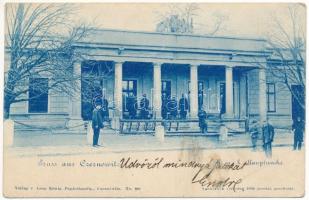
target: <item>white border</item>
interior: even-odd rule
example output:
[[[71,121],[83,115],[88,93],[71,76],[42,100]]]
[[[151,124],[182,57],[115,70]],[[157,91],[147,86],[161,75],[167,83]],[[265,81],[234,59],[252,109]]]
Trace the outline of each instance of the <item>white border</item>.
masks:
[[[39,0],[22,0],[24,1],[16,0],[2,0],[0,3],[0,42],[1,46],[0,57],[0,70],[1,74],[0,83],[0,122],[0,129],[3,130],[3,89],[4,81],[3,83],[4,69],[4,11],[4,7],[5,3],[10,2],[37,2],[35,3],[44,2],[55,2],[59,3],[63,2],[72,3],[101,3],[106,2],[113,3],[117,2],[128,3],[163,3],[186,3],[190,2],[205,3],[296,3],[296,1],[286,0],[272,0],[271,2],[266,0],[251,0],[250,2],[246,1],[236,0],[221,0],[220,2],[212,0],[213,1],[197,0],[193,1],[191,0],[168,0],[170,1],[162,0],[136,0],[132,1],[126,0],[115,0],[111,1],[101,0],[84,1],[78,0],[43,0],[45,1]],[[308,133],[306,138],[305,136],[306,150],[305,152],[306,156],[305,162],[306,164],[305,191],[308,186],[308,169],[307,171],[309,159],[308,158],[308,150],[309,138]],[[307,108],[306,113],[306,130],[309,130],[308,110]],[[4,198],[2,188],[3,190],[3,178],[0,184],[1,199]],[[3,138],[4,137],[0,137],[0,144],[2,144],[0,151],[1,155],[3,155]],[[308,199],[309,195],[307,190],[304,197],[300,198],[288,198],[291,199]],[[2,178],[3,168],[3,156],[2,157],[0,167]],[[298,0],[297,2],[305,4],[308,9],[308,3],[304,0]],[[308,10],[307,13],[306,18],[307,28],[308,26]],[[306,101],[308,104],[309,100],[308,95],[306,95]],[[308,40],[308,30],[307,32],[307,48],[309,43]],[[224,199],[232,199],[236,200],[240,198],[226,198]],[[306,85],[309,86],[308,82],[308,76],[306,80]],[[309,58],[308,53],[306,55],[306,61]],[[212,199],[218,200],[218,198],[207,198]],[[306,93],[308,94],[308,88],[307,86]],[[283,199],[281,198],[270,198],[273,199]],[[241,198],[245,200],[251,198]],[[267,198],[258,198],[261,199],[269,199]],[[149,199],[155,199],[153,198],[146,198]],[[135,199],[134,197],[129,199]],[[171,197],[166,199],[172,199]],[[78,198],[81,199],[86,199],[84,198]],[[3,133],[3,131],[0,132]]]

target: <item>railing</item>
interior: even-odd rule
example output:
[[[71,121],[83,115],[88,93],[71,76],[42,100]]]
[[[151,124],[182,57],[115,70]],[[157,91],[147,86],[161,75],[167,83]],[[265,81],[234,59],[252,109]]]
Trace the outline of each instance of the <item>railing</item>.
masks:
[[[141,124],[144,124],[144,132],[154,132],[155,130],[156,123],[158,123],[161,121],[159,120],[155,120],[149,119],[151,120],[135,119],[120,119],[120,133],[136,133],[140,131]],[[135,130],[132,130],[132,125],[136,124]],[[123,129],[126,128],[126,130]],[[134,129],[134,126],[133,127]]]
[[[158,123],[164,126],[167,132],[171,131],[172,125],[176,125],[175,130],[175,131],[179,131],[180,124],[183,123],[197,123],[197,128],[198,126],[198,122],[200,122],[196,119],[175,119],[171,120],[157,119],[121,119],[120,122],[120,133],[127,134],[127,133],[131,134],[144,133],[148,133],[153,134],[151,133],[155,132],[155,128]]]
[[[166,131],[166,133],[189,132],[195,132],[193,133],[199,132],[199,120],[197,119],[171,119],[165,120],[167,119],[120,119],[120,133],[123,134],[137,134],[141,133],[148,134],[152,134],[155,132],[155,128],[158,123],[164,126]],[[206,119],[207,123],[218,125],[217,132],[219,131],[220,124],[225,124],[232,123],[234,122],[238,124],[238,128],[233,128],[233,126],[229,126],[227,127],[230,133],[231,132],[245,132],[247,129],[247,120],[241,119],[218,119],[214,120],[207,120]],[[180,124],[187,124],[189,123],[194,124],[195,129],[190,128],[190,129],[186,131],[179,129],[181,128]],[[173,131],[171,130],[173,127]]]

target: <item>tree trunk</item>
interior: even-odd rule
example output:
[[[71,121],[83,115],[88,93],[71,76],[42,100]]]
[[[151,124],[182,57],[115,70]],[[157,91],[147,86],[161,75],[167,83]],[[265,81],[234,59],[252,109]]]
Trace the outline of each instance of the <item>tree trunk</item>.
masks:
[[[11,102],[8,96],[8,95],[5,94],[4,97],[4,117],[3,115],[4,119],[4,120],[9,118],[10,116],[10,110]]]

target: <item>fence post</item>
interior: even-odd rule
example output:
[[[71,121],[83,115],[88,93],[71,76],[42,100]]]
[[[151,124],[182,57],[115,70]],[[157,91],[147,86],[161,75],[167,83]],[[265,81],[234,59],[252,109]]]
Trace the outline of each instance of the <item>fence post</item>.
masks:
[[[219,137],[220,141],[225,142],[227,140],[228,136],[228,130],[226,126],[222,123],[220,126],[220,136]]]
[[[163,126],[160,124],[158,124],[155,128],[155,135],[157,139],[161,142],[164,142],[165,134],[165,130],[164,126]]]
[[[87,142],[89,145],[93,143],[93,135],[92,122],[90,121],[87,126]]]
[[[9,147],[9,146],[13,146],[14,142],[14,121],[12,119],[8,119],[4,121],[4,128],[3,126],[4,130],[4,146]]]

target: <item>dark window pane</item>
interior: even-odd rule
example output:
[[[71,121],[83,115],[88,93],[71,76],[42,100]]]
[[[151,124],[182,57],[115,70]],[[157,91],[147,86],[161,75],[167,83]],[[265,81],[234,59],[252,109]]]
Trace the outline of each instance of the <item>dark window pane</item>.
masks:
[[[198,90],[201,91],[202,91],[204,87],[203,86],[203,82],[199,82],[198,86]]]
[[[123,96],[123,107],[124,111],[127,111],[126,105],[127,97],[128,99],[129,95],[132,95],[132,93],[135,97],[137,94],[137,81],[135,80],[123,80],[122,84],[123,86],[122,92]]]
[[[34,78],[29,80],[29,107],[28,109],[29,113],[44,113],[48,112],[48,79],[46,78]]]
[[[122,81],[122,89],[125,90],[127,89],[127,81]]]
[[[275,88],[275,84],[273,83],[267,83],[267,104],[268,112],[276,112],[276,101]]]
[[[162,94],[164,94],[167,96],[165,97],[170,97],[171,93],[171,81],[162,81]]]
[[[166,89],[166,82],[164,81],[162,81],[162,91],[165,91]]]
[[[129,85],[129,90],[133,90],[133,81],[128,81]]]

